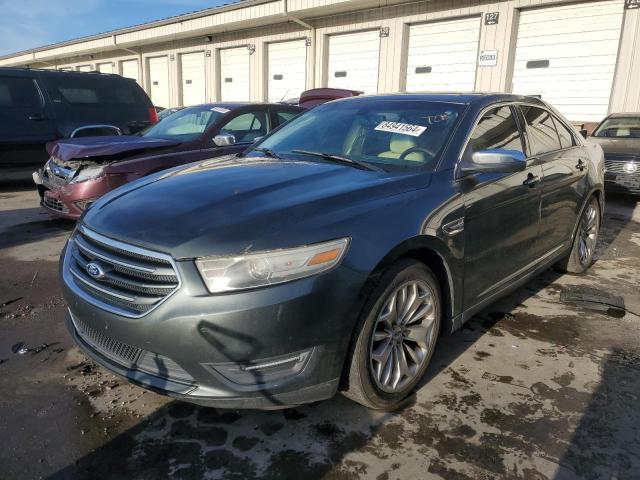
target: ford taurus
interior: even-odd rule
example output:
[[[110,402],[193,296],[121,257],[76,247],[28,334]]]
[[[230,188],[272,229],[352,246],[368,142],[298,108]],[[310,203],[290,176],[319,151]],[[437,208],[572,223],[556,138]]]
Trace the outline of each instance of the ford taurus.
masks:
[[[553,265],[570,272],[582,273],[592,264],[604,205],[602,148],[585,142],[559,113],[539,99],[512,95],[438,94],[367,96],[338,100],[307,111],[238,155],[179,167],[135,181],[106,195],[86,211],[62,254],[61,268],[70,331],[81,348],[103,366],[140,385],[180,399],[204,405],[239,408],[279,408],[328,398],[339,392],[370,408],[396,408],[416,387],[428,367],[439,337],[460,327],[479,310]]]

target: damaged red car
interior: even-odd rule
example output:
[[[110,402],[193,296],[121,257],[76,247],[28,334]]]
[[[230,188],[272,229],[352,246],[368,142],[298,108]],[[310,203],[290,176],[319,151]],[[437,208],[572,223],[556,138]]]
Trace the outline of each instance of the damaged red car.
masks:
[[[124,184],[153,173],[183,164],[240,152],[252,144],[255,140],[304,111],[302,107],[280,104],[218,103],[190,107],[176,112],[136,136],[88,137],[57,141],[46,146],[50,157],[43,168],[33,174],[43,208],[57,216],[73,219],[79,218],[87,207],[104,194]]]

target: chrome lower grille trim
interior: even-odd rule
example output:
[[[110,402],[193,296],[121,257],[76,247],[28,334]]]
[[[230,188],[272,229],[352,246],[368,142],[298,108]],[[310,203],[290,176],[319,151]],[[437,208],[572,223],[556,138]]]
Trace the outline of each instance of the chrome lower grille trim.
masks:
[[[133,318],[142,317],[157,307],[179,289],[181,283],[175,262],[170,256],[113,240],[80,226],[69,241],[65,254],[63,272],[65,283],[77,294],[88,302],[106,311]],[[100,274],[96,276],[89,273],[89,263],[93,267],[97,266]]]

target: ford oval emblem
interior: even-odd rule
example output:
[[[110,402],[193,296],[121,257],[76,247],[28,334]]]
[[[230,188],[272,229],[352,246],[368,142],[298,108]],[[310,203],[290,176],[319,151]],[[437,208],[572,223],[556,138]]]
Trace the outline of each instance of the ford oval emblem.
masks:
[[[88,274],[92,277],[96,279],[100,279],[104,277],[105,273],[103,269],[97,264],[92,262],[91,262],[86,265],[86,270]]]

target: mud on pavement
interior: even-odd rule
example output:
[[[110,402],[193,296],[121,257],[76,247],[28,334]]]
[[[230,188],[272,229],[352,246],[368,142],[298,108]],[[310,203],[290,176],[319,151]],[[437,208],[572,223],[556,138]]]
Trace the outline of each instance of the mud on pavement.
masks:
[[[174,401],[131,385],[91,362],[74,346],[63,324],[64,305],[57,277],[57,257],[74,224],[50,219],[38,209],[36,196],[29,188],[0,191],[0,448],[0,478],[87,479],[91,478],[360,479],[566,479],[637,478],[640,470],[640,357],[640,206],[624,197],[609,198],[595,266],[584,276],[561,275],[551,270],[480,314],[454,335],[443,337],[427,375],[416,394],[404,408],[394,413],[371,412],[339,396],[326,402],[273,412],[214,410]],[[581,302],[563,302],[567,292],[582,292],[586,289],[623,298],[625,309],[617,315]]]

